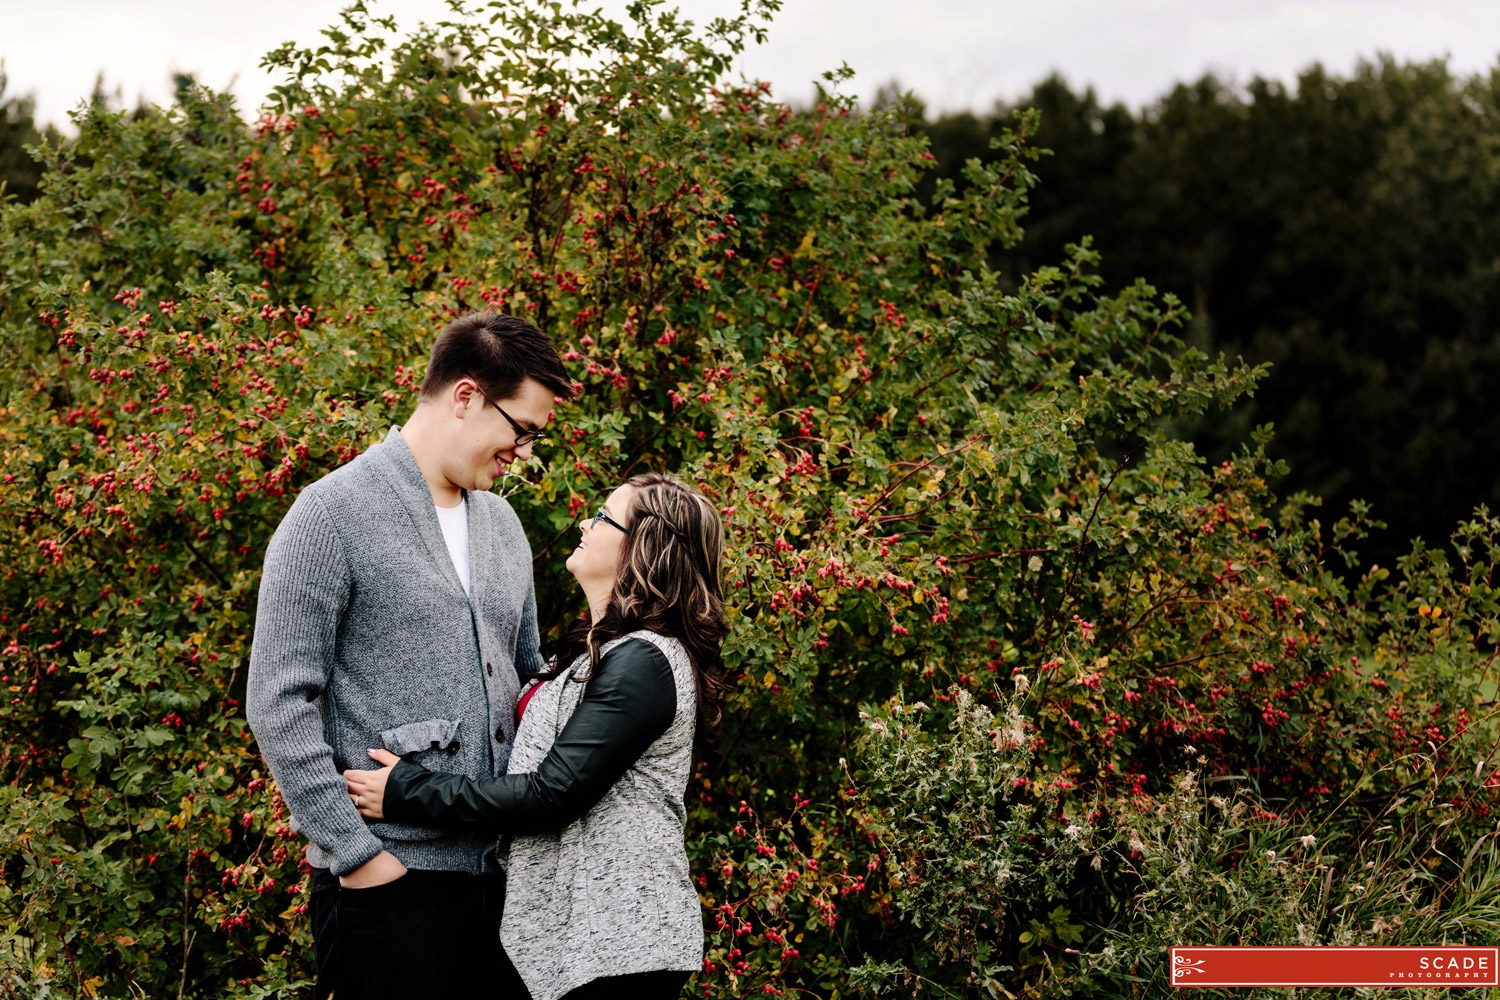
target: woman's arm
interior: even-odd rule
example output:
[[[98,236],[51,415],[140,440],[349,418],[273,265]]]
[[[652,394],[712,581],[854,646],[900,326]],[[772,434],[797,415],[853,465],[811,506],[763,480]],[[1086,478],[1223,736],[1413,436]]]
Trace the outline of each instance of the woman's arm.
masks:
[[[607,654],[550,751],[535,772],[474,780],[461,775],[432,772],[405,759],[396,765],[387,779],[382,806],[386,820],[520,834],[555,833],[588,812],[669,726],[676,713],[677,693],[671,666],[654,644],[639,639],[618,645]]]

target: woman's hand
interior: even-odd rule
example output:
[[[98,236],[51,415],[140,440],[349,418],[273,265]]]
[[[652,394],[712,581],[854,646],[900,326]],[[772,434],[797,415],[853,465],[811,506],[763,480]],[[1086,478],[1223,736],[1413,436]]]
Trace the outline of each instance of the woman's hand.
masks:
[[[361,815],[368,819],[384,819],[383,806],[384,791],[391,771],[400,758],[385,749],[367,749],[368,756],[384,766],[377,770],[347,770],[343,772],[349,796]]]

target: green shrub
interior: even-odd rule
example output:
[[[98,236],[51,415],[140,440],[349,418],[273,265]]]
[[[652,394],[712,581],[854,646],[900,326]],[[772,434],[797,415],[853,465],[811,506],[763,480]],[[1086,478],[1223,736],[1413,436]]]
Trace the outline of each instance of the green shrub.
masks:
[[[891,851],[885,866],[895,911],[920,943],[903,958],[887,953],[851,970],[851,981],[867,993],[943,992],[944,970],[969,970],[960,985],[984,995],[1017,996],[1006,984],[1020,978],[1039,994],[1109,996],[1173,996],[1167,957],[1172,945],[1423,945],[1488,942],[1500,935],[1500,858],[1491,835],[1440,838],[1443,810],[1437,781],[1391,801],[1375,815],[1344,805],[1287,820],[1265,811],[1261,798],[1203,775],[1209,759],[1199,753],[1164,793],[1150,801],[1095,792],[1092,812],[1067,824],[1047,821],[1062,807],[1060,791],[1047,787],[1031,802],[1030,706],[1024,696],[1002,698],[995,712],[955,688],[954,709],[941,736],[923,723],[927,705],[893,703],[867,716],[868,731],[859,748],[869,800],[881,807],[880,843]],[[1297,991],[1311,997],[1344,995],[1327,989]],[[1281,996],[1281,989],[1265,988],[1250,995]],[[1230,997],[1245,990],[1207,990]]]

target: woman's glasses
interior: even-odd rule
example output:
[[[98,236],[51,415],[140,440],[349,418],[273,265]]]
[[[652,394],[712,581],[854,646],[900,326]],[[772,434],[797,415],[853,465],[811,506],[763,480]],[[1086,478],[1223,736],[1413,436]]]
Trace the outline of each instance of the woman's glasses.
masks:
[[[590,525],[591,530],[596,527],[599,521],[602,520],[611,525],[624,532],[627,530],[625,526],[614,520],[606,513],[602,506],[596,513]]]
[[[658,518],[666,529],[674,535],[681,539],[686,540],[686,536],[680,529],[651,511],[637,508],[637,516],[653,516]],[[624,532],[627,530],[625,526],[614,520],[606,513],[602,506],[596,513],[590,524],[590,530],[597,526],[598,521],[602,520]]]

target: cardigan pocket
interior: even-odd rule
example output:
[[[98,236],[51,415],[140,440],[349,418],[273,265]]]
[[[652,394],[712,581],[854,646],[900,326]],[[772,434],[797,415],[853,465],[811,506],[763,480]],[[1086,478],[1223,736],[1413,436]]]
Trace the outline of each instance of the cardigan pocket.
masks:
[[[385,730],[380,733],[386,749],[399,756],[421,751],[444,749],[455,754],[461,746],[456,736],[462,720],[428,719]]]

